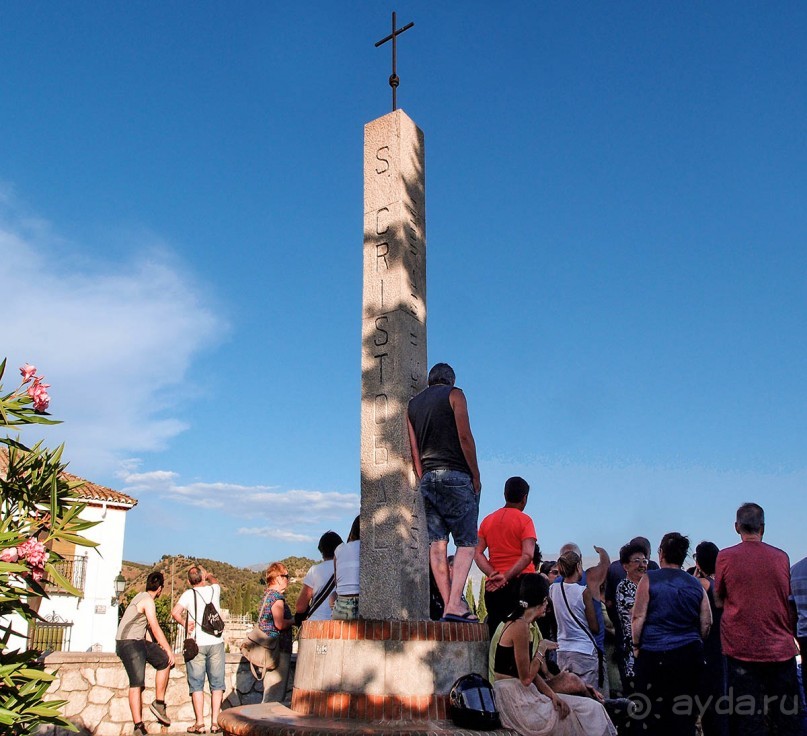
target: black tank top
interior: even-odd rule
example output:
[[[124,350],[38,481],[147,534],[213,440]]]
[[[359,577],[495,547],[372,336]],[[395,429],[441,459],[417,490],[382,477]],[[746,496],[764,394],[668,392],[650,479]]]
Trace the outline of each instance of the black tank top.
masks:
[[[408,407],[408,416],[416,435],[423,473],[439,469],[457,470],[470,475],[470,470],[466,461],[459,441],[454,413],[449,400],[449,396],[454,387],[445,385],[433,385],[422,391],[410,400]]]
[[[496,650],[494,656],[494,673],[514,677],[519,677],[514,654],[514,647],[507,647],[497,644]],[[530,656],[530,660],[532,657],[532,643],[531,641],[529,646]]]

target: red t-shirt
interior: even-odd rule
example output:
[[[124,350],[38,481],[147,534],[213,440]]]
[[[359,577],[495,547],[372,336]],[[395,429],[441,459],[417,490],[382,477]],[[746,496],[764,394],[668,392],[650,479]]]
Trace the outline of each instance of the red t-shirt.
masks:
[[[788,600],[791,594],[789,558],[785,552],[763,542],[747,541],[720,551],[717,558],[715,577],[715,591],[725,601],[721,623],[721,638],[723,653],[734,658],[751,662],[780,662],[789,660],[798,653],[791,624]]]
[[[479,529],[479,534],[487,543],[489,559],[495,570],[503,573],[508,571],[519,559],[522,553],[522,540],[527,539],[537,540],[534,524],[530,517],[518,509],[510,507],[504,507],[485,517]],[[532,559],[521,573],[535,572],[534,565]]]

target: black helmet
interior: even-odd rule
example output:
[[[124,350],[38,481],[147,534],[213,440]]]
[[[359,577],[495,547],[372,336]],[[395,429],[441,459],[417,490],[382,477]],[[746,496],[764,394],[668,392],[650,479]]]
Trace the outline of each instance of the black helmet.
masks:
[[[496,709],[493,689],[490,683],[485,678],[475,673],[460,677],[452,686],[449,696],[450,716],[453,723],[460,728],[466,728],[474,730],[493,730],[501,727],[499,715]]]

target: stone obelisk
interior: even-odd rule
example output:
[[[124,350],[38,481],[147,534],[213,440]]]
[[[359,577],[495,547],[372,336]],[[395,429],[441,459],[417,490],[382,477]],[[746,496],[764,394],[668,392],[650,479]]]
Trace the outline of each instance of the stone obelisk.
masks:
[[[426,385],[426,264],[424,134],[403,111],[397,110],[366,124],[364,144],[364,209],[361,442],[361,568],[359,609],[362,619],[417,620],[428,619],[428,543],[422,502],[412,468],[405,412],[409,399]]]
[[[364,160],[365,189],[363,267],[361,446],[361,541],[359,615],[357,620],[306,621],[301,628],[291,711],[277,716],[288,726],[290,718],[428,722],[428,727],[401,727],[407,733],[443,733],[431,723],[447,718],[449,691],[458,677],[470,672],[487,673],[488,627],[478,623],[435,622],[428,620],[428,541],[422,502],[412,468],[406,420],[407,401],[426,385],[426,339],[424,149],[423,134],[403,111],[396,110],[365,125]],[[365,733],[364,726],[340,725],[331,732],[323,721],[306,721],[314,733]],[[254,711],[255,722],[264,722],[265,712]],[[227,714],[222,720],[235,723],[236,715]],[[250,717],[247,705],[237,717]]]
[[[306,621],[301,630],[292,704],[293,712],[309,716],[355,719],[361,721],[446,719],[450,687],[461,674],[487,672],[488,632],[483,624],[429,621],[428,538],[422,501],[412,467],[406,419],[407,401],[425,386],[427,376],[426,345],[424,136],[411,119],[399,109],[365,125],[361,441],[361,538],[359,620]]]

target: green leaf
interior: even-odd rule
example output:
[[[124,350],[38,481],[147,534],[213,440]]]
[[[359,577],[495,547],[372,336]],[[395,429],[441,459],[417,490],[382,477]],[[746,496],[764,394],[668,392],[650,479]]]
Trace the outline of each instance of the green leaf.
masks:
[[[69,533],[60,533],[57,539],[68,542],[72,542],[78,546],[91,547],[97,547],[98,543],[87,539],[81,536]]]
[[[18,674],[25,677],[30,680],[36,680],[42,682],[52,682],[55,678],[54,674],[40,669],[28,668],[23,668],[18,671]]]
[[[51,482],[51,494],[50,492],[51,502],[50,506],[51,510],[51,516],[55,519],[58,515],[57,511],[58,509],[58,488],[57,479],[56,475],[54,475]]]
[[[12,563],[0,562],[0,572],[11,573],[23,573],[27,571],[27,566],[23,563]]]
[[[42,704],[26,709],[25,713],[29,713],[40,716],[47,717],[58,716],[60,711],[58,706],[54,707],[50,705]],[[58,701],[49,701],[53,703]]]
[[[50,561],[45,564],[45,569],[51,582],[57,585],[60,589],[69,593],[77,597],[82,597],[82,592],[71,584],[56,568]]]

